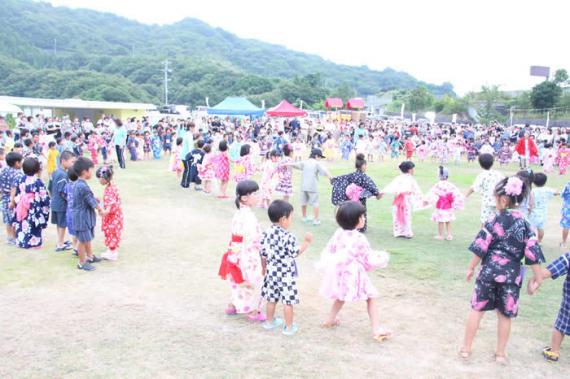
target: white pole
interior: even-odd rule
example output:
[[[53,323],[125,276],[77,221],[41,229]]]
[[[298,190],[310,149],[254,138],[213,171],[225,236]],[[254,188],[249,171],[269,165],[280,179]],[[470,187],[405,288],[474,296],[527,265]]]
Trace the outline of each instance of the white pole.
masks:
[[[402,103],[401,110],[401,118],[403,121],[404,117],[405,103]]]
[[[165,100],[165,105],[168,105],[168,62],[169,64],[168,60],[165,60],[164,63],[164,82]]]
[[[513,107],[511,107],[510,110],[510,126],[514,125],[513,124]]]
[[[550,117],[550,113],[551,112],[547,111],[546,124],[546,128],[550,127],[549,126]]]

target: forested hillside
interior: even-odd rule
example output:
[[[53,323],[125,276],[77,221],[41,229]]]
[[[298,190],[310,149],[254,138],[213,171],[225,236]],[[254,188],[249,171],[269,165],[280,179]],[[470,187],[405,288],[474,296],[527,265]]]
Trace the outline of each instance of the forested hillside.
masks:
[[[284,98],[292,102],[302,100],[307,104],[317,106],[326,95],[338,95],[342,97],[373,94],[390,89],[404,89],[424,86],[435,95],[454,93],[451,84],[438,86],[420,82],[408,74],[390,69],[374,71],[367,68],[334,64],[317,56],[289,50],[283,47],[249,39],[244,39],[195,19],[186,19],[177,23],[163,26],[143,24],[113,15],[89,10],[54,7],[49,4],[27,0],[0,0],[3,21],[0,36],[0,94],[6,95],[57,98],[79,97],[83,99],[118,101],[140,101],[160,104],[163,100],[163,83],[162,62],[168,58],[172,68],[169,96],[169,102],[194,106],[202,104],[207,95],[213,104],[229,95],[246,95],[258,103],[262,98],[270,105]]]

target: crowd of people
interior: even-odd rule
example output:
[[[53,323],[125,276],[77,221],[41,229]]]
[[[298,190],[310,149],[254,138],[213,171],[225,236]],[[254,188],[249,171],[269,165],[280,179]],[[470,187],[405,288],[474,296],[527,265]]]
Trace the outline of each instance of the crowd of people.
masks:
[[[367,229],[366,200],[392,195],[393,236],[406,239],[413,238],[412,211],[434,206],[431,218],[437,225],[436,240],[453,240],[452,225],[456,213],[472,193],[481,193],[481,230],[469,248],[473,253],[466,279],[470,280],[480,264],[460,355],[467,360],[471,354],[471,344],[485,311],[497,310],[499,331],[496,353],[497,362],[504,362],[511,321],[518,314],[518,300],[523,278],[522,261],[532,268],[533,276],[528,285],[529,294],[535,293],[545,278],[565,275],[570,267],[570,252],[543,269],[539,265],[545,261],[539,245],[545,233],[548,205],[553,196],[561,195],[562,248],[566,248],[570,223],[570,181],[561,190],[545,187],[550,174],[566,175],[570,160],[567,130],[542,127],[464,124],[431,124],[394,121],[341,122],[316,120],[290,121],[202,118],[179,120],[166,118],[153,123],[148,118],[121,120],[105,115],[94,124],[88,119],[63,122],[39,116],[18,118],[16,130],[8,130],[0,118],[0,183],[8,243],[25,249],[42,247],[42,232],[50,220],[57,230],[56,251],[74,250],[80,258],[77,267],[91,272],[100,259],[91,251],[97,211],[101,217],[107,251],[100,256],[110,260],[117,260],[123,222],[119,193],[113,182],[112,160],[122,169],[127,168],[127,153],[131,161],[168,158],[168,170],[176,173],[182,187],[209,194],[228,199],[228,185],[234,179],[237,211],[232,220],[230,244],[220,263],[219,275],[230,284],[231,301],[224,312],[229,315],[245,314],[268,330],[281,329],[283,334],[293,336],[299,328],[293,321],[293,307],[299,303],[295,258],[309,247],[313,238],[309,232],[301,245],[289,231],[294,207],[288,202],[294,191],[293,170],[300,170],[299,196],[303,221],[318,226],[321,222],[319,211],[319,176],[325,176],[331,184],[331,202],[335,205],[338,228],[323,251],[319,265],[324,274],[320,294],[333,302],[323,328],[339,327],[338,314],[346,301],[366,301],[374,339],[383,341],[393,333],[380,323],[375,301],[378,294],[366,272],[388,266],[389,253],[372,250],[364,233]],[[568,280],[550,346],[542,352],[548,361],[557,361],[563,336],[570,333],[570,284]],[[468,164],[477,160],[482,170],[465,195],[450,180],[449,164]],[[388,159],[395,161],[401,173],[380,189],[367,173],[368,164]],[[425,195],[414,177],[415,165],[428,160],[440,163],[435,184]],[[322,160],[354,160],[354,172],[332,178]],[[87,183],[100,163],[95,175],[106,189],[103,200],[96,199]],[[493,168],[496,160],[502,165],[518,162],[521,171],[509,178]],[[272,226],[263,233],[252,208],[265,207]],[[284,304],[284,319],[275,316],[277,302]],[[66,241],[66,233],[72,236],[72,241]],[[267,301],[264,313],[261,300]],[[259,184],[252,179],[258,174]]]

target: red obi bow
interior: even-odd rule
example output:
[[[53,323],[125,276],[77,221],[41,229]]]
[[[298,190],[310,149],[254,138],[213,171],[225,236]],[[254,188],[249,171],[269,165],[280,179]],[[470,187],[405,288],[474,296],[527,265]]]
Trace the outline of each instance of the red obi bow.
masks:
[[[411,193],[400,193],[394,198],[393,205],[396,206],[396,218],[397,222],[401,225],[405,224],[406,220],[405,216],[406,210],[406,205],[405,200],[406,196],[410,194]]]
[[[446,195],[440,196],[437,202],[436,207],[437,209],[446,210],[451,209],[453,205],[454,198],[453,193],[447,193]]]
[[[219,275],[222,279],[226,280],[229,274],[232,278],[236,284],[240,284],[244,282],[243,275],[240,268],[237,263],[232,262],[228,257],[233,254],[232,247],[233,243],[243,243],[243,236],[237,235],[232,235],[229,248],[227,252],[223,255],[221,263],[219,270]]]

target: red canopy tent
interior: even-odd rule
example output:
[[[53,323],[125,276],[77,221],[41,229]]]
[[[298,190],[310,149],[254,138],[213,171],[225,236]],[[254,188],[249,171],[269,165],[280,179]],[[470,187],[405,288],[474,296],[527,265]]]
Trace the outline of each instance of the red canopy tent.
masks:
[[[325,102],[325,106],[327,109],[331,108],[335,108],[339,109],[343,107],[343,103],[342,99],[338,98],[327,98]]]
[[[363,99],[361,98],[352,98],[347,101],[347,108],[350,109],[363,109],[365,108],[365,104]]]
[[[267,115],[274,117],[303,117],[307,116],[307,112],[303,110],[298,108],[291,104],[286,100],[282,100],[279,104],[274,107],[266,111]]]

